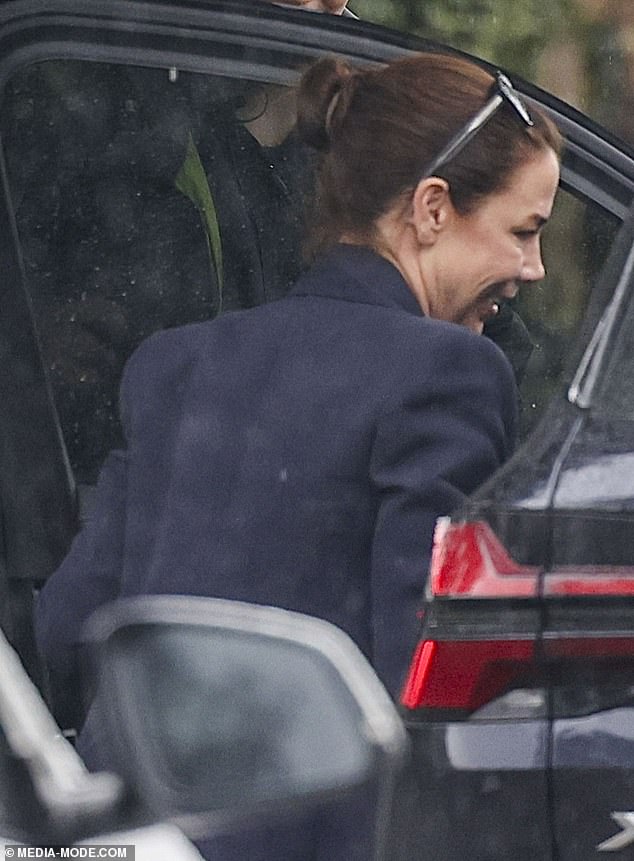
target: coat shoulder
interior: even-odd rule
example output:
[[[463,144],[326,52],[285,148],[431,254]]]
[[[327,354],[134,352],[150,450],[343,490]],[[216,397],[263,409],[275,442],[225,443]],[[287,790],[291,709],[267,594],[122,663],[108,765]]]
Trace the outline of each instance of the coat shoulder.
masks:
[[[393,313],[384,315],[385,329],[393,342],[401,360],[414,370],[422,365],[429,366],[430,361],[437,372],[476,374],[483,371],[489,376],[499,378],[511,387],[515,387],[511,365],[502,350],[488,337],[475,333],[461,325],[430,318]]]

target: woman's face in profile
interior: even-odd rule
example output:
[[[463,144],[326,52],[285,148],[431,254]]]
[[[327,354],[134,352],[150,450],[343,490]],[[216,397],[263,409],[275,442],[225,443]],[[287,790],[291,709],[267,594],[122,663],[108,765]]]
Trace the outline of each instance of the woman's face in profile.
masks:
[[[550,216],[559,180],[559,163],[554,151],[548,149],[539,152],[530,160],[515,170],[504,189],[488,196],[472,211],[463,216],[453,209],[434,249],[435,259],[432,278],[426,281],[427,313],[433,317],[464,325],[481,334],[485,322],[497,314],[502,301],[514,297],[521,286],[539,281],[545,274],[540,247],[541,231]]]

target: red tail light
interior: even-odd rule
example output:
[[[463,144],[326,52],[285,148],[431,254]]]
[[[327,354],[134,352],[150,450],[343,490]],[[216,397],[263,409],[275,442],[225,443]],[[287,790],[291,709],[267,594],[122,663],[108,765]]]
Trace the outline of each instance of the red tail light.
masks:
[[[549,573],[544,579],[543,593],[545,597],[550,596],[610,596],[634,596],[634,567],[624,566],[561,566]]]
[[[535,653],[539,624],[524,613],[535,613],[535,602],[514,604],[514,620],[520,617],[525,621],[505,638],[500,632],[499,620],[502,607],[478,611],[468,599],[527,598],[553,598],[569,596],[634,596],[634,567],[571,566],[558,568],[546,574],[540,587],[540,568],[519,564],[510,556],[486,522],[452,523],[449,518],[441,518],[436,528],[429,583],[431,603],[435,621],[427,630],[435,635],[422,640],[414,655],[401,697],[402,705],[409,709],[440,709],[472,712],[503,693],[516,682],[534,682],[536,675]],[[626,631],[614,631],[613,617],[608,609],[605,626],[597,628],[594,636],[546,633],[540,641],[541,657],[548,661],[630,659],[634,657],[634,637]],[[574,616],[577,605],[573,603],[568,610]]]
[[[480,707],[506,689],[509,685],[532,661],[534,654],[534,641],[526,640],[455,641],[451,642],[425,640],[418,646],[401,699],[402,704],[409,709],[428,708],[456,709],[470,712]]]
[[[528,597],[536,596],[539,568],[521,565],[510,557],[487,523],[483,522],[452,523],[448,518],[440,518],[435,532],[430,575],[431,592],[435,596],[497,597],[503,596]]]
[[[526,639],[425,640],[420,643],[414,657],[401,699],[403,705],[410,709],[425,708],[455,709],[473,711],[503,691],[533,661],[534,641],[532,636]],[[489,526],[483,522],[453,523],[446,517],[438,521],[435,534],[430,573],[430,589],[433,597],[449,598],[500,597],[533,597],[537,594],[539,568],[517,564],[508,554]]]

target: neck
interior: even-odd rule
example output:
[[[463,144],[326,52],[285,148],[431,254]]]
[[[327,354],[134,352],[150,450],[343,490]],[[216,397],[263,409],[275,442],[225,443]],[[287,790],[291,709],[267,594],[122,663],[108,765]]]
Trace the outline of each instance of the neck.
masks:
[[[296,121],[295,100],[295,94],[293,90],[287,87],[264,85],[258,89],[237,114],[237,118],[242,121],[243,125],[258,142],[262,147],[272,147],[281,144],[286,138],[294,126]]]
[[[400,217],[389,213],[377,221],[375,228],[375,234],[372,242],[356,243],[369,245],[377,253],[392,263],[400,273],[416,299],[424,314],[429,316],[429,308],[421,264],[421,258],[418,246],[414,241],[415,237],[408,224]]]

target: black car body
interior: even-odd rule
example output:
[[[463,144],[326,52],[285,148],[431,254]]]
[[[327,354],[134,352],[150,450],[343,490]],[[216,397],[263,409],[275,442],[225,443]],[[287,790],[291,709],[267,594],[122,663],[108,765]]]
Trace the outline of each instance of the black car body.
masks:
[[[418,771],[431,770],[450,793],[453,816],[441,845],[485,860],[507,851],[517,858],[591,859],[599,852],[627,858],[634,844],[631,807],[634,794],[634,724],[632,672],[634,665],[634,573],[631,546],[633,476],[628,464],[632,449],[630,382],[631,341],[628,303],[632,243],[626,226],[603,278],[614,279],[616,288],[571,379],[522,449],[459,513],[438,524],[421,640],[402,699],[419,755]]]
[[[394,859],[592,859],[598,850],[626,857],[634,838],[634,711],[632,707],[634,640],[634,515],[632,337],[634,154],[602,129],[543,91],[515,79],[526,100],[543,105],[566,135],[560,195],[546,238],[549,278],[535,301],[520,309],[538,345],[523,386],[526,439],[514,458],[449,522],[440,523],[421,636],[403,697],[403,710],[413,742],[414,760],[392,830]],[[451,50],[357,21],[298,12],[261,3],[130,0],[17,0],[0,4],[0,114],[2,189],[0,204],[0,342],[2,566],[0,585],[2,621],[34,677],[39,678],[30,630],[31,594],[62,559],[82,518],[90,516],[90,495],[100,461],[117,438],[116,388],[123,363],[138,341],[155,329],[215,314],[216,298],[168,293],[168,309],[157,300],[144,305],[131,264],[150,235],[146,213],[157,212],[157,248],[172,247],[172,261],[185,253],[161,216],[175,203],[169,192],[148,187],[174,153],[145,147],[154,130],[196,122],[199,105],[244,83],[293,86],[304,63],[329,52],[359,63],[377,63],[416,49]],[[563,332],[548,326],[548,296],[570,303],[570,321]],[[164,280],[160,262],[144,245],[146,285]],[[116,156],[123,138],[135,147]],[[191,213],[182,216],[194,232],[197,222]]]

